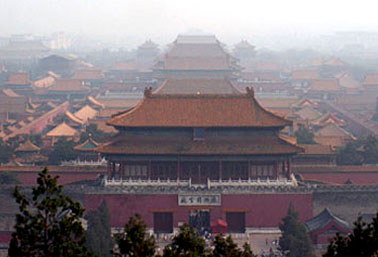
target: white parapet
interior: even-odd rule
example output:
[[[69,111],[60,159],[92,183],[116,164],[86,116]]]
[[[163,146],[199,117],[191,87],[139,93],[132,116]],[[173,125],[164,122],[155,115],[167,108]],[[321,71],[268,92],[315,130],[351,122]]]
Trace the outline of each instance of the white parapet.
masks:
[[[293,187],[297,186],[297,181],[293,175],[290,180],[284,179],[279,179],[273,180],[269,179],[259,180],[261,179],[253,180],[250,179],[246,180],[212,180],[208,179],[207,183],[201,184],[196,184],[190,180],[159,180],[161,179],[154,180],[146,179],[148,180],[136,179],[110,179],[110,180],[105,177],[104,182],[104,186],[165,186],[167,187],[172,186],[189,187],[204,186],[209,189],[213,187],[220,187],[225,186],[229,187],[236,186],[234,187],[247,186],[288,186]]]

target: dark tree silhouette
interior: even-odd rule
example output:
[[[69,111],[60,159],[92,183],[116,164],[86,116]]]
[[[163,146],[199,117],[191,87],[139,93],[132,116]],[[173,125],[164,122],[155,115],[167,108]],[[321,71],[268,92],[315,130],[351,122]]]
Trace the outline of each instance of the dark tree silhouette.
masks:
[[[296,135],[297,139],[298,144],[315,144],[314,139],[314,135],[309,129],[302,125],[300,125],[298,129],[299,130],[295,132],[295,137]]]
[[[313,246],[307,233],[304,225],[299,220],[299,213],[295,211],[293,206],[294,205],[290,204],[287,216],[284,217],[279,227],[282,232],[279,242],[280,249],[284,256],[293,257],[315,257],[314,250]]]
[[[19,212],[16,216],[15,230],[12,234],[8,254],[10,257],[29,256],[49,256],[53,257],[82,256],[94,256],[85,245],[85,235],[81,220],[84,210],[79,203],[62,193],[62,186],[57,184],[58,177],[52,177],[48,174],[48,170],[44,169],[38,176],[37,181],[38,185],[32,190],[32,197],[30,199],[19,191],[18,187],[16,187],[13,194],[19,206]]]
[[[88,227],[86,232],[87,242],[89,249],[97,255],[102,257],[111,256],[111,252],[114,246],[114,243],[111,236],[110,218],[105,199],[97,210],[89,211],[86,216]]]
[[[9,162],[12,156],[13,150],[11,146],[8,143],[4,142],[0,137],[0,164]]]
[[[208,255],[205,245],[205,240],[199,236],[196,230],[185,223],[184,225],[180,227],[179,233],[173,239],[171,244],[167,245],[164,249],[163,257],[199,257]]]
[[[350,235],[344,236],[337,234],[335,238],[332,240],[327,249],[327,252],[322,256],[327,257],[356,257],[354,256],[363,257],[374,257],[378,256],[378,212],[376,216],[370,223],[364,222],[361,217],[354,223],[354,227],[353,231]]]
[[[128,223],[124,227],[124,231],[121,233],[115,235],[115,240],[118,245],[118,249],[112,252],[116,256],[123,256],[146,257],[150,257],[155,255],[155,251],[156,247],[155,240],[153,236],[148,236],[146,233],[146,225],[138,214],[129,219]]]
[[[243,245],[243,249],[239,249],[237,245],[230,236],[227,236],[226,239],[223,235],[219,235],[215,237],[214,244],[214,249],[211,254],[210,256],[213,257],[256,257],[258,256],[254,255],[251,249],[249,244],[247,242]]]
[[[75,142],[71,140],[67,140],[66,138],[60,138],[56,144],[54,145],[54,149],[50,152],[48,156],[48,160],[49,164],[54,165],[59,165],[62,161],[66,161],[75,160],[78,156],[78,152],[74,149],[75,143]]]

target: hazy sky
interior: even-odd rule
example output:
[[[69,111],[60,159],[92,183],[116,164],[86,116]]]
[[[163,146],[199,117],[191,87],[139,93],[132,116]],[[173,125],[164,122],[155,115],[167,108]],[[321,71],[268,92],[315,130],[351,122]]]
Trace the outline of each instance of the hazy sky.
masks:
[[[46,35],[58,31],[83,35],[104,36],[115,39],[132,37],[136,40],[143,40],[149,38],[159,41],[172,41],[178,33],[200,30],[209,33],[216,34],[220,39],[225,38],[233,40],[242,38],[251,39],[256,35],[273,34],[298,34],[323,33],[338,30],[378,30],[378,17],[377,13],[378,1],[374,0],[360,0],[356,1],[346,0],[244,0],[117,0],[0,0],[0,36],[6,36],[19,33],[34,33],[40,35]]]

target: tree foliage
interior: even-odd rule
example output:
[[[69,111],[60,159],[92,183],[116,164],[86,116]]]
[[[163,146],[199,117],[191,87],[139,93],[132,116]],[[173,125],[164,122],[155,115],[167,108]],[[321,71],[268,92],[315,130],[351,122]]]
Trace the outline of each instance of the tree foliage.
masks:
[[[57,184],[58,177],[51,177],[48,173],[47,168],[38,174],[37,182],[37,186],[32,189],[32,197],[30,199],[19,191],[18,187],[16,187],[13,194],[19,206],[19,212],[16,216],[15,230],[12,235],[8,252],[10,257],[29,256],[52,256],[56,257],[65,256],[95,256],[90,253],[85,245],[85,238],[84,229],[81,222],[84,210],[79,203],[66,196],[62,192],[62,186]]]
[[[378,138],[372,135],[370,135],[363,139],[362,138],[363,156],[363,162],[366,164],[377,164],[378,162]]]
[[[378,256],[378,212],[376,216],[370,223],[363,222],[361,217],[354,223],[354,227],[353,231],[350,235],[344,236],[337,234],[335,238],[332,240],[327,249],[327,252],[322,256],[327,257],[352,257],[356,256],[361,257],[374,257]]]
[[[163,257],[199,257],[207,255],[205,240],[199,236],[195,228],[193,228],[186,224],[185,224],[180,227],[179,233],[173,238],[172,243],[168,244],[164,249]]]
[[[354,142],[348,142],[345,147],[340,149],[336,160],[338,165],[361,165],[363,162],[363,158],[362,154],[358,151],[358,145]]]
[[[243,245],[243,249],[239,249],[237,245],[230,236],[225,237],[221,235],[217,235],[215,238],[214,243],[214,249],[210,255],[212,257],[256,257],[258,256],[254,255],[251,249],[249,244],[247,242]]]
[[[0,138],[0,164],[3,163],[8,163],[12,157],[13,151],[12,147],[7,143],[5,142]]]
[[[111,236],[110,217],[107,207],[106,202],[104,200],[98,210],[89,211],[86,216],[88,227],[86,232],[87,242],[88,248],[98,256],[104,257],[111,256],[111,252],[113,248],[114,244]]]
[[[165,246],[162,257],[244,257],[257,257],[253,253],[249,244],[245,243],[240,249],[230,236],[226,237],[220,235],[216,236],[213,245],[213,250],[206,246],[205,240],[200,236],[196,229],[184,223],[179,229],[179,232],[173,237],[172,242]],[[115,240],[118,245],[118,249],[114,251],[114,256],[130,256],[145,257],[160,256],[155,254],[156,243],[153,236],[146,236],[146,227],[139,215],[135,216],[130,218],[128,222],[125,226],[123,232],[115,235]]]
[[[67,161],[74,160],[78,157],[78,153],[74,148],[76,144],[73,140],[68,140],[64,137],[59,139],[57,143],[54,145],[54,149],[50,152],[48,156],[48,160],[49,164],[53,165],[57,165],[61,164],[62,161]]]
[[[374,164],[378,164],[378,137],[371,135],[364,138],[361,138],[355,141],[347,143],[344,147],[340,149],[337,158],[337,165],[351,165]]]
[[[114,253],[115,256],[119,256],[150,257],[155,255],[155,251],[156,247],[155,240],[153,236],[148,236],[146,232],[146,226],[143,221],[139,215],[135,215],[129,219],[128,223],[125,224],[123,232],[115,235],[115,240],[118,246],[118,248]]]
[[[300,125],[298,129],[295,133],[295,135],[297,138],[298,145],[299,144],[315,144],[314,139],[314,133],[312,133],[309,129],[302,125]]]
[[[305,226],[299,220],[299,213],[295,211],[293,206],[294,205],[290,204],[287,216],[284,217],[279,227],[283,235],[280,237],[279,244],[280,249],[284,256],[293,257],[314,257],[314,249],[311,242],[309,237],[306,232]]]

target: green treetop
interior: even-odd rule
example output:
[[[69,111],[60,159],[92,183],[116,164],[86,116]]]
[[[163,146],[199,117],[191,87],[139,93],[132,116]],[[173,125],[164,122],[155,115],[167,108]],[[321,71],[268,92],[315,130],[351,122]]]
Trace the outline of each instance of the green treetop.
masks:
[[[44,169],[38,176],[37,181],[37,185],[32,191],[32,197],[30,198],[20,192],[17,186],[13,194],[19,206],[19,212],[16,216],[15,230],[12,234],[8,255],[11,257],[30,256],[28,257],[39,256],[63,257],[76,256],[94,256],[85,245],[85,239],[84,230],[81,220],[84,210],[79,203],[62,193],[62,186],[57,184],[58,177],[52,177],[48,174],[48,170]]]

